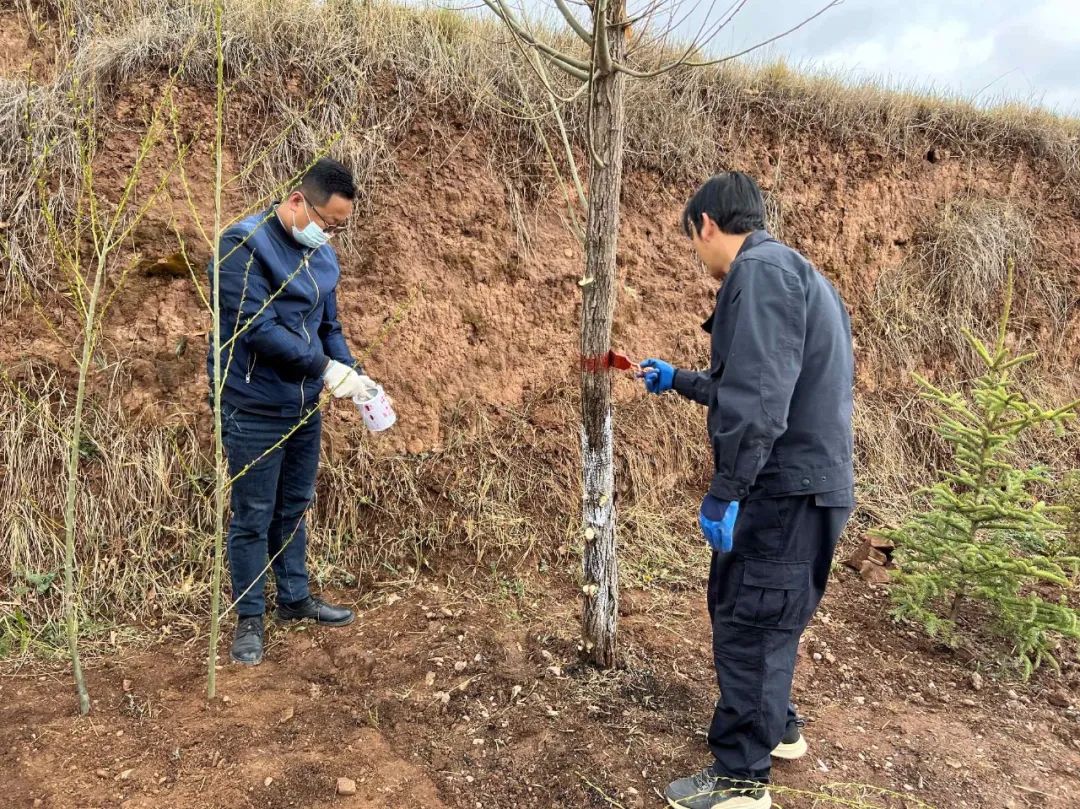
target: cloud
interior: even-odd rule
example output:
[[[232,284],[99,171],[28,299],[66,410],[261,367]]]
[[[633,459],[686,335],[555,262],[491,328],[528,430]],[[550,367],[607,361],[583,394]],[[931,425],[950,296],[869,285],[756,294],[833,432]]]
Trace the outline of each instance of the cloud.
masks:
[[[1039,103],[1080,117],[1080,0],[1028,0],[1027,5],[1011,0],[846,0],[803,28],[762,51],[759,56],[778,58],[812,69],[816,67],[859,78],[877,78],[906,87],[930,89],[982,101],[1012,100]],[[827,0],[749,0],[735,19],[710,44],[714,54],[737,52],[787,29],[820,10]],[[675,37],[689,42],[705,23],[721,19],[732,0],[630,0],[630,14],[658,1],[669,16],[653,18],[657,25],[686,16]],[[510,0],[535,15],[559,18],[553,0]],[[581,2],[570,2],[584,16]]]
[[[770,54],[844,73],[881,78],[891,82],[929,88],[986,101],[1008,99],[1039,102],[1072,114],[1080,114],[1080,4],[1074,0],[1038,0],[1026,9],[1009,0],[908,3],[891,0],[853,0],[838,7],[770,50]],[[758,38],[768,22],[762,9],[750,5],[736,24],[743,29],[731,37]],[[808,14],[816,0],[794,0],[785,6],[788,14]]]

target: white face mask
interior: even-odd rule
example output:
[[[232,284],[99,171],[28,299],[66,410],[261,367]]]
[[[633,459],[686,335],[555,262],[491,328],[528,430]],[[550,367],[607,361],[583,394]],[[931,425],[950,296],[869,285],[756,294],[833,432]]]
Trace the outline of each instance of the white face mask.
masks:
[[[312,249],[317,249],[326,244],[329,240],[329,236],[313,220],[306,200],[304,200],[305,210],[308,210],[309,220],[308,225],[302,230],[297,229],[295,222],[295,212],[293,219],[293,224],[291,229],[293,238],[301,244]]]

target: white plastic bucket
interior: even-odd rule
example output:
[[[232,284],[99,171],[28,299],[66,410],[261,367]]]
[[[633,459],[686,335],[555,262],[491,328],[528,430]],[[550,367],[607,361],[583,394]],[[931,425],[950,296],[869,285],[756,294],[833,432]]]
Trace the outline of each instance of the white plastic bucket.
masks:
[[[374,433],[385,431],[396,423],[396,414],[382,386],[377,386],[375,394],[369,399],[354,398],[354,402],[362,414],[365,423],[369,430]]]

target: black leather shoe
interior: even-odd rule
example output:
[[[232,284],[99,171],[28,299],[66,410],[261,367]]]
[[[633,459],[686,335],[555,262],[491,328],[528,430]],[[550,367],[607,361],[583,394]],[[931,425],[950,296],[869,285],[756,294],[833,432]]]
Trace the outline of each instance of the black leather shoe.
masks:
[[[277,618],[282,621],[288,621],[311,620],[321,625],[332,626],[344,626],[352,623],[356,615],[349,609],[329,604],[319,598],[309,596],[306,600],[289,604],[279,604],[277,610]]]
[[[264,629],[263,616],[258,616],[241,617],[238,621],[230,654],[231,660],[240,664],[252,666],[262,662],[264,651]]]

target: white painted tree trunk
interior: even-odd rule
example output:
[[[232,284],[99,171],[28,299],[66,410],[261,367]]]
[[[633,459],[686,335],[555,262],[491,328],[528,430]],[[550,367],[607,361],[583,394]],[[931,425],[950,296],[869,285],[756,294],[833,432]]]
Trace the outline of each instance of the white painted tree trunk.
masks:
[[[582,398],[583,527],[585,538],[583,565],[584,578],[583,639],[586,655],[594,664],[607,668],[615,664],[618,608],[618,571],[616,551],[616,512],[614,501],[613,419],[611,398],[612,376],[602,360],[611,349],[611,331],[617,287],[616,262],[625,124],[624,107],[624,75],[617,72],[598,72],[593,81],[590,96],[593,145],[603,165],[592,164],[589,185],[589,207],[586,234],[586,269],[581,316]],[[612,59],[622,61],[625,54],[625,39],[619,27],[611,27],[612,36],[605,39]],[[625,0],[612,0],[605,7],[608,26],[625,19]]]

